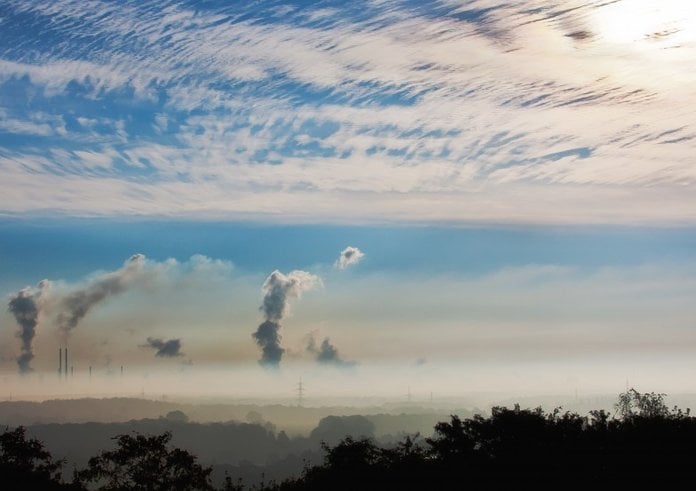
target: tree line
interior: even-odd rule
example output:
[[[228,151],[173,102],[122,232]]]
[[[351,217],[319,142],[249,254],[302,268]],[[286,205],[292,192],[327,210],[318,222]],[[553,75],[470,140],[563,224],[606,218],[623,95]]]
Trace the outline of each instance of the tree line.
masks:
[[[477,415],[464,419],[452,415],[449,421],[437,423],[431,438],[409,435],[393,445],[378,445],[374,439],[348,436],[335,445],[322,444],[325,455],[321,465],[306,465],[300,476],[279,482],[264,482],[247,487],[232,476],[227,476],[222,489],[228,491],[245,489],[263,491],[387,489],[497,489],[532,486],[543,489],[559,488],[572,489],[593,487],[640,488],[652,483],[661,487],[693,481],[696,476],[696,421],[687,410],[666,407],[664,394],[640,393],[632,389],[619,395],[613,414],[599,409],[584,416],[558,409],[552,410],[493,407],[489,416]],[[212,468],[201,465],[195,455],[170,445],[171,432],[158,435],[122,434],[114,437],[115,449],[103,451],[91,458],[84,469],[75,469],[69,482],[62,477],[62,462],[53,458],[40,441],[27,437],[25,428],[19,427],[0,434],[0,488],[7,490],[45,489],[50,490],[214,490],[210,477]]]

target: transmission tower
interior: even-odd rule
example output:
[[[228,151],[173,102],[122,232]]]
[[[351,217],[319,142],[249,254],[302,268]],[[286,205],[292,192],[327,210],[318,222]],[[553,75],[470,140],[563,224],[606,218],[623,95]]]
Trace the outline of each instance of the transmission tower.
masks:
[[[298,406],[302,408],[304,396],[305,390],[305,386],[303,385],[302,378],[300,378],[299,382],[296,389],[297,394],[298,398]]]

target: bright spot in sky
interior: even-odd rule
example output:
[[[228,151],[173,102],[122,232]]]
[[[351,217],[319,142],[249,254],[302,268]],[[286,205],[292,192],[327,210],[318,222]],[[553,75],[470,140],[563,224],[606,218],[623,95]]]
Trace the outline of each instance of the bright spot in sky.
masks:
[[[644,49],[651,45],[660,49],[675,47],[679,44],[696,40],[696,7],[692,2],[680,0],[662,0],[658,2],[651,0],[628,0],[620,2],[616,2],[599,9],[595,10],[593,23],[601,38],[607,42],[621,44],[632,44],[638,49]]]

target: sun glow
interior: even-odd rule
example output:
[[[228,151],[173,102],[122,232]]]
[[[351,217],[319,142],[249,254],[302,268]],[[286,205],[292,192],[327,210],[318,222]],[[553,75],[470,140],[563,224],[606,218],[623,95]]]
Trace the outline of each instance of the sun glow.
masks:
[[[599,36],[606,42],[618,44],[631,44],[642,49],[649,46],[661,49],[680,46],[681,44],[696,41],[696,4],[690,1],[680,0],[624,0],[598,8],[592,19],[594,26]]]

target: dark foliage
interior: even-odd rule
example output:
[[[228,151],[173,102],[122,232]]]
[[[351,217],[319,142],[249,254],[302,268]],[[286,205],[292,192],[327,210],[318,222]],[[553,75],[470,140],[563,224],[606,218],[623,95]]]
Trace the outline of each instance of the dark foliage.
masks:
[[[594,411],[584,417],[557,409],[551,412],[535,409],[493,407],[490,417],[476,416],[467,419],[451,416],[450,421],[437,423],[433,437],[421,440],[418,435],[406,437],[394,446],[380,446],[370,437],[348,437],[333,446],[323,441],[324,464],[313,466],[307,463],[301,477],[279,483],[264,483],[248,488],[232,475],[226,476],[222,489],[232,491],[247,489],[260,491],[421,489],[425,490],[534,488],[539,489],[620,489],[675,486],[696,479],[696,421],[689,412],[665,406],[663,394],[640,393],[632,389],[620,395],[613,415],[604,411]],[[210,469],[198,465],[196,457],[181,449],[168,447],[171,437],[169,431],[157,436],[123,434],[115,437],[117,448],[91,458],[87,469],[75,473],[75,482],[69,486],[59,481],[61,462],[55,462],[37,439],[27,440],[22,427],[0,434],[2,489],[83,489],[84,483],[101,490],[211,490]],[[327,436],[333,435],[335,427],[354,420],[332,420],[325,422]],[[356,420],[363,431],[371,428],[362,421]]]
[[[317,443],[324,442],[331,444],[335,444],[339,442],[348,435],[371,438],[375,433],[375,425],[364,416],[355,415],[349,416],[329,416],[321,419],[315,429],[310,433],[309,440]]]
[[[124,434],[116,436],[117,449],[109,451],[105,451],[89,460],[88,468],[77,473],[76,478],[82,483],[96,483],[101,491],[168,491],[211,490],[210,477],[211,469],[203,467],[196,462],[197,458],[186,451],[176,448],[170,450],[167,446],[171,438],[171,433],[167,432],[159,436],[131,435]]]
[[[477,416],[464,420],[452,415],[450,422],[437,423],[433,437],[425,439],[425,447],[408,438],[394,448],[381,448],[369,439],[345,439],[336,446],[324,448],[327,453],[323,465],[307,469],[299,479],[282,483],[277,489],[287,490],[354,489],[484,489],[527,488],[548,489],[641,488],[649,484],[664,486],[692,482],[696,476],[696,420],[677,408],[667,409],[662,394],[642,394],[632,390],[620,395],[616,418],[603,411],[593,411],[586,417],[558,410],[546,414],[541,408],[529,409],[494,407],[490,417]]]
[[[63,462],[54,460],[49,452],[45,450],[42,443],[35,439],[27,439],[25,427],[19,427],[13,430],[6,429],[4,433],[0,435],[0,487],[6,491],[39,489],[47,490],[79,489],[79,486],[73,486],[62,483],[60,476]]]

